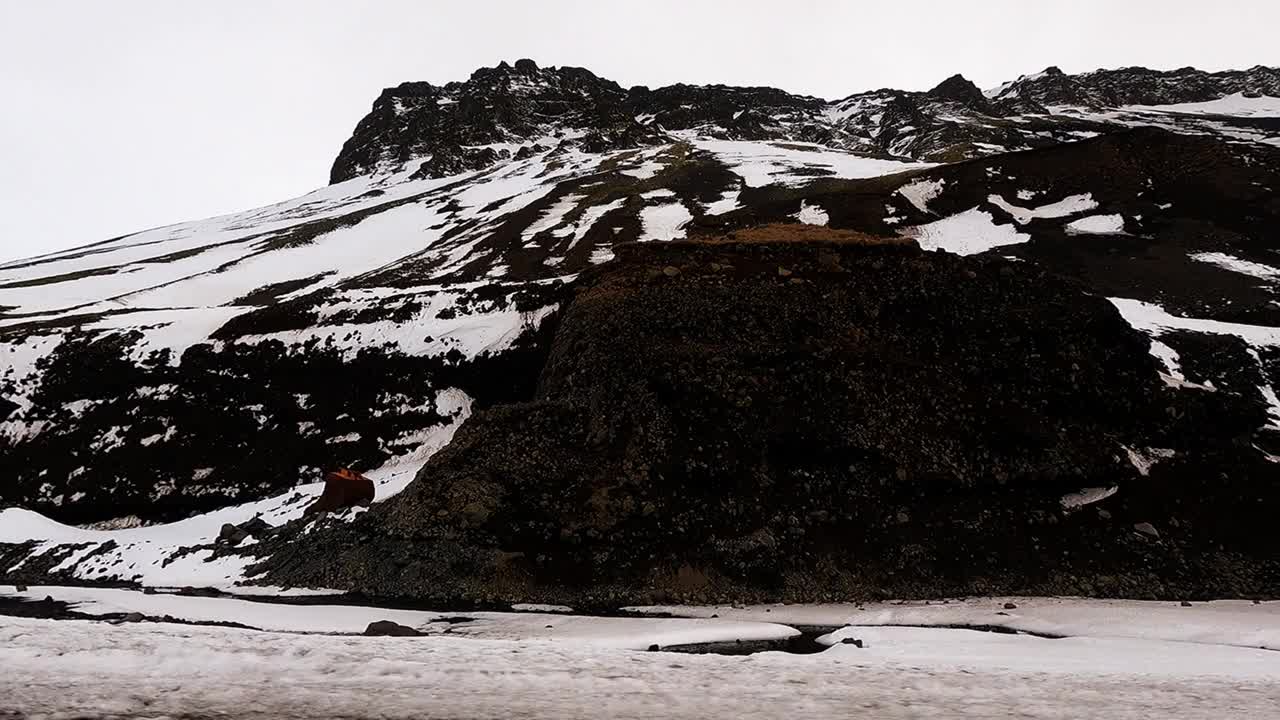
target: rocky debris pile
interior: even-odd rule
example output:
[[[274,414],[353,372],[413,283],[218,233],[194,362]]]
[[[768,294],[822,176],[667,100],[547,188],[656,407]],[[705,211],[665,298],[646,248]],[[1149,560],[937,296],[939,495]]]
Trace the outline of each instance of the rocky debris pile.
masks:
[[[260,540],[271,536],[278,529],[258,517],[238,524],[226,523],[222,525],[217,540],[218,544],[223,544],[235,547],[251,537]]]
[[[1280,592],[1276,547],[1267,540],[1268,511],[1280,498],[1273,469],[1246,445],[1263,410],[1228,394],[1180,394],[1161,383],[1145,338],[1128,327],[1111,305],[1040,269],[995,258],[965,258],[847,236],[792,242],[681,242],[619,246],[617,261],[585,273],[559,328],[534,399],[481,411],[432,459],[406,491],[349,523],[270,543],[264,583],[343,588],[373,596],[480,602],[549,602],[591,607],[672,601],[814,600],[1003,593],[1178,597]],[[1169,449],[1156,464],[1138,464],[1132,458],[1150,447]],[[1161,526],[1159,538],[1132,532],[1136,522]],[[1064,502],[1083,490],[1088,502]]]

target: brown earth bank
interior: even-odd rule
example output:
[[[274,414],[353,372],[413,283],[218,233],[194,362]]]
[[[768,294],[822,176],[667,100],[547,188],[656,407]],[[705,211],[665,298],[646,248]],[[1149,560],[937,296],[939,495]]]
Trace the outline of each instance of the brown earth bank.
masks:
[[[343,588],[370,596],[451,602],[556,602],[586,608],[662,602],[811,601],[998,593],[1180,598],[1280,595],[1280,559],[1269,528],[1280,493],[1276,470],[1250,444],[1265,415],[1257,401],[1228,393],[1169,388],[1160,380],[1145,337],[1130,328],[1107,301],[1028,263],[923,252],[913,246],[801,229],[792,237],[774,227],[736,240],[620,245],[615,261],[585,272],[562,319],[533,399],[477,412],[403,493],[346,524],[332,523],[292,539],[286,534],[263,544],[265,584]],[[1068,511],[1062,498],[1085,488],[1119,488],[1107,499]]]

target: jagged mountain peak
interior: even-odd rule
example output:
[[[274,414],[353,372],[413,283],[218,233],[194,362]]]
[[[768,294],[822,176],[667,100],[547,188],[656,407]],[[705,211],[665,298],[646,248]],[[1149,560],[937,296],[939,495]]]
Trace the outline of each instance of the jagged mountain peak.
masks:
[[[674,141],[690,133],[727,140],[805,142],[872,156],[937,162],[977,157],[1001,149],[1040,147],[1101,132],[1116,125],[1115,118],[1068,116],[1054,109],[1073,108],[1090,112],[1133,105],[1159,105],[1211,101],[1237,93],[1252,97],[1280,94],[1280,72],[1270,68],[1208,73],[1193,69],[1158,71],[1137,67],[1070,75],[1055,65],[984,93],[959,73],[924,93],[887,89],[855,94],[834,102],[768,87],[676,84],[657,88],[636,86],[626,89],[583,68],[541,66],[529,58],[476,70],[468,80],[439,86],[407,82],[384,92],[344,146],[332,169],[331,181],[411,169],[420,177],[437,177],[486,168],[536,146],[573,146],[592,152],[638,148]]]
[[[957,102],[969,106],[984,108],[987,104],[987,99],[980,89],[971,81],[960,74],[954,74],[926,93],[929,97]]]

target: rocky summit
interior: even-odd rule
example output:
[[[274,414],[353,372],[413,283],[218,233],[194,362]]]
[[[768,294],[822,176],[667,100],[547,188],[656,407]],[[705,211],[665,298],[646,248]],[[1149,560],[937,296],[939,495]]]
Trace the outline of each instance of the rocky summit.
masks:
[[[881,89],[827,101],[770,88],[678,85],[624,88],[587,70],[518,60],[442,85],[411,82],[384,91],[337,155],[328,187],[264,208],[145,231],[0,267],[0,579],[224,588],[245,583],[324,587],[382,596],[490,603],[528,601],[607,606],[652,600],[809,599],[1008,592],[1174,597],[1278,594],[1277,547],[1265,537],[1280,476],[1280,69],[1215,72],[1129,68],[1068,75],[1053,67],[985,90],[957,74],[922,92]],[[348,468],[374,484],[374,504],[306,515],[334,469]]]

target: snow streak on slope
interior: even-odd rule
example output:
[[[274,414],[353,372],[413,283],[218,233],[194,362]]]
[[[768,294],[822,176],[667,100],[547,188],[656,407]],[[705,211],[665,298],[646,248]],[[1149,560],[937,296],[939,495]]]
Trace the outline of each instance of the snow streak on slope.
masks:
[[[917,163],[867,158],[809,143],[764,143],[697,138],[691,142],[695,147],[712,153],[740,176],[748,187],[760,187],[772,184],[797,185],[812,181],[814,177],[869,178],[917,169],[931,167],[929,163]]]
[[[1153,337],[1151,352],[1169,368],[1173,377],[1178,378],[1175,352],[1171,364],[1167,346],[1154,339],[1167,332],[1177,330],[1213,334],[1231,335],[1240,338],[1249,346],[1248,354],[1259,367],[1264,366],[1259,354],[1259,348],[1272,348],[1280,346],[1280,328],[1180,317],[1171,314],[1155,304],[1124,298],[1108,298],[1129,324]],[[1280,395],[1271,383],[1265,382],[1256,389],[1267,406],[1268,427],[1280,431]]]
[[[1252,98],[1246,97],[1241,93],[1235,93],[1219,99],[1202,102],[1170,104],[1166,105],[1138,105],[1124,106],[1124,110],[1132,112],[1150,112],[1207,115],[1219,115],[1258,118],[1280,118],[1280,97],[1261,96]]]
[[[1026,224],[1035,218],[1058,218],[1092,210],[1097,208],[1097,204],[1089,194],[1071,196],[1057,202],[1029,209],[1013,205],[999,195],[992,195],[988,197],[988,201],[1005,211],[1019,224]]]
[[[1085,217],[1067,224],[1066,229],[1069,234],[1115,234],[1123,232],[1124,226],[1124,218],[1116,213],[1109,215],[1097,215]]]
[[[1012,224],[997,225],[992,215],[985,211],[975,208],[968,211],[911,229],[904,234],[915,238],[924,250],[942,250],[961,255],[977,254],[1001,246],[1026,242],[1032,239],[1030,235],[1019,233]]]

